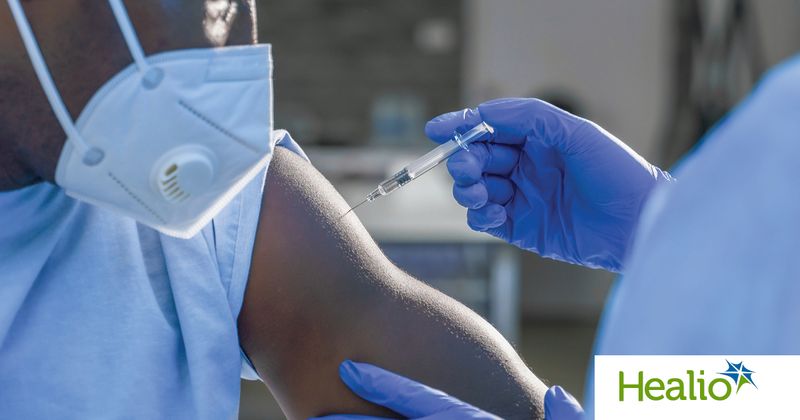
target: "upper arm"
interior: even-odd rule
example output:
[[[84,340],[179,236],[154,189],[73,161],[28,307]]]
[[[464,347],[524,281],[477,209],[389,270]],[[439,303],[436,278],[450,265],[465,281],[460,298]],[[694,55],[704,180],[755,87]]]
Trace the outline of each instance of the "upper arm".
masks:
[[[373,363],[425,383],[499,415],[512,418],[540,418],[544,386],[527,368],[507,342],[485,321],[458,303],[408,276],[387,260],[353,213],[343,218],[348,206],[334,189],[308,162],[278,147],[268,174],[249,281],[239,322],[241,344],[290,419],[335,412],[387,413],[361,400],[344,387],[338,377],[338,364],[347,359]]]

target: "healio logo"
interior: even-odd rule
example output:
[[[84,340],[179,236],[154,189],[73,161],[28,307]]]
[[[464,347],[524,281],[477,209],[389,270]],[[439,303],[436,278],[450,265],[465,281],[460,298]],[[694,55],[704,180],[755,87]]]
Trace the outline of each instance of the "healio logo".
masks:
[[[734,363],[726,360],[728,367],[726,371],[716,373],[723,376],[708,380],[705,376],[705,370],[686,370],[684,375],[668,378],[648,377],[644,371],[640,371],[635,375],[626,376],[624,371],[619,371],[619,401],[639,401],[647,400],[651,401],[708,400],[722,401],[730,398],[734,391],[737,395],[744,385],[749,384],[757,389],[752,377],[755,372],[746,368],[742,362]],[[632,399],[631,392],[635,392]]]

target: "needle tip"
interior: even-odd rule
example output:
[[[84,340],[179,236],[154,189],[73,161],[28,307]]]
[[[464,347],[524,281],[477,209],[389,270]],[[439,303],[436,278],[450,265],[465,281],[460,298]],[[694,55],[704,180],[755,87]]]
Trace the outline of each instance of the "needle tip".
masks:
[[[350,208],[347,212],[342,215],[342,219],[343,218],[360,206],[368,201],[369,200],[365,199],[356,205]]]

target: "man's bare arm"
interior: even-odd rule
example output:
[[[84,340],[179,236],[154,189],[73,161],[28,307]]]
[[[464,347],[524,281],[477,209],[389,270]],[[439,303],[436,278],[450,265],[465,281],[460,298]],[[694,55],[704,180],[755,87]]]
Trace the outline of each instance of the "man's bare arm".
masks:
[[[372,363],[435,387],[483,409],[506,418],[530,419],[543,417],[544,384],[532,374],[513,349],[494,328],[464,306],[405,274],[386,258],[353,213],[341,219],[348,206],[331,185],[307,162],[285,149],[277,148],[268,176],[245,302],[239,320],[240,340],[244,349],[290,419],[335,413],[392,414],[357,398],[338,379],[338,365],[345,359]]]

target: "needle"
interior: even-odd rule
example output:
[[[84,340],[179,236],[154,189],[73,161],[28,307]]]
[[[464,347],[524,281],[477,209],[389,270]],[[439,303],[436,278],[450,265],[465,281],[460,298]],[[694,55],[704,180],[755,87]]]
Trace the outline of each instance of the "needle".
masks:
[[[351,212],[368,201],[368,199],[364,199],[363,201],[352,207],[343,215],[342,214],[342,218],[344,217]]]

